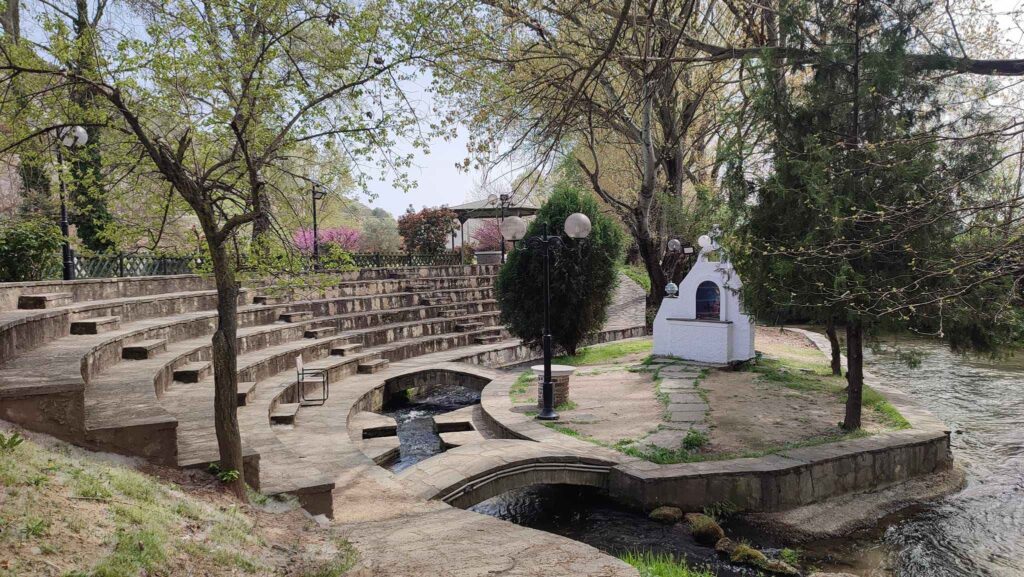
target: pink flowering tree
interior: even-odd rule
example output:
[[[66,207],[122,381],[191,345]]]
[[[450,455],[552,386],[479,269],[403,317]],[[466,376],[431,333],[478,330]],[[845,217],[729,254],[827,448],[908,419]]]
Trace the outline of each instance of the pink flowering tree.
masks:
[[[475,229],[471,235],[472,240],[476,242],[476,250],[491,251],[501,250],[502,237],[499,227],[499,223],[495,220],[488,219],[481,222],[481,224]]]
[[[318,230],[318,237],[321,248],[326,248],[327,245],[335,245],[348,252],[353,252],[359,249],[361,235],[359,230],[343,227]],[[293,233],[293,242],[300,252],[311,255],[313,246],[313,233],[311,229],[300,228]]]

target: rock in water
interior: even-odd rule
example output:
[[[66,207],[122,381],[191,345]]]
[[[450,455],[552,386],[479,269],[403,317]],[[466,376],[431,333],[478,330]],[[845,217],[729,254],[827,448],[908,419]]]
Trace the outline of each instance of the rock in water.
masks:
[[[676,523],[682,520],[683,516],[682,510],[676,507],[668,506],[662,506],[656,508],[649,514],[649,518],[656,521],[666,523]]]
[[[795,576],[799,575],[799,571],[797,569],[781,560],[775,559],[769,559],[759,565],[760,568],[769,572],[780,575],[790,575]]]
[[[697,542],[707,546],[713,546],[720,540],[726,537],[724,532],[718,524],[709,516],[699,513],[687,513],[685,517],[690,527],[692,535]]]
[[[728,558],[732,555],[737,546],[735,542],[728,538],[721,538],[715,545],[715,550],[721,555]]]
[[[764,563],[768,561],[767,557],[761,552],[745,544],[740,544],[735,547],[729,559],[735,563],[751,565],[760,567]]]

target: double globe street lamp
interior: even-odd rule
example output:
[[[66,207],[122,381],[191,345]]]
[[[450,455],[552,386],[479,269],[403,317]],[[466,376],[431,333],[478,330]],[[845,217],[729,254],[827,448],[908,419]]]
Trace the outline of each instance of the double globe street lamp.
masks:
[[[540,420],[554,420],[558,418],[553,405],[554,395],[553,384],[551,379],[552,343],[550,331],[550,265],[551,253],[560,249],[565,245],[561,235],[550,235],[547,222],[544,222],[544,233],[525,240],[530,249],[543,251],[544,263],[544,293],[543,320],[544,324],[542,341],[544,360],[544,370],[542,386],[543,406],[536,418]],[[584,213],[573,213],[566,218],[564,229],[567,236],[574,239],[583,239],[589,236],[591,229],[590,219]],[[527,227],[526,222],[518,216],[512,216],[502,222],[500,228],[503,238],[515,242],[524,238]]]

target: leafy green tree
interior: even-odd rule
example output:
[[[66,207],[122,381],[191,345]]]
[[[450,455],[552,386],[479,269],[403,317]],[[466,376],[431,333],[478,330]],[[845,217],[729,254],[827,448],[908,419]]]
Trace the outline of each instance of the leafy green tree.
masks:
[[[459,10],[438,11],[432,3],[413,0],[379,0],[354,4],[343,0],[255,0],[250,2],[169,0],[164,2],[126,3],[121,29],[96,27],[89,34],[109,35],[106,42],[78,34],[43,13],[33,25],[44,33],[37,44],[52,62],[42,63],[21,51],[0,49],[0,71],[5,77],[29,79],[36,83],[26,103],[20,101],[10,126],[29,127],[26,132],[0,134],[0,153],[17,152],[28,142],[43,139],[68,123],[92,124],[100,120],[108,127],[103,146],[124,145],[141,158],[186,202],[198,221],[197,235],[206,246],[218,294],[218,325],[212,339],[215,388],[214,415],[221,470],[244,472],[237,416],[237,333],[238,269],[245,250],[242,236],[267,214],[267,191],[292,173],[289,158],[307,153],[310,146],[341,151],[355,163],[378,166],[401,182],[407,158],[388,156],[390,143],[418,128],[418,117],[402,90],[419,69],[458,49],[463,31]],[[63,104],[84,93],[101,113],[84,117],[48,118],[47,111],[65,111]],[[109,66],[76,66],[81,50],[98,50],[97,61],[117,64]],[[247,499],[242,476],[232,480],[231,488],[239,499]],[[0,96],[0,111],[11,101],[24,97],[5,93]],[[443,120],[430,130],[445,131]]]
[[[60,270],[60,252],[62,237],[59,228],[51,221],[35,219],[24,220],[0,223],[0,281],[36,281],[45,279],[49,273]]]
[[[593,229],[586,239],[573,239],[562,236],[565,246],[551,254],[551,332],[554,344],[573,355],[587,338],[597,333],[603,325],[617,280],[617,267],[623,253],[623,233],[614,219],[602,213],[597,199],[584,188],[578,168],[571,164],[564,164],[550,196],[528,228],[526,239],[548,232],[561,235],[565,220],[571,213],[580,212],[590,217]],[[529,343],[539,343],[543,335],[544,259],[542,250],[527,247],[525,239],[510,254],[499,274],[496,287],[502,320],[512,333]]]
[[[770,175],[750,180],[745,176],[731,180],[743,214],[733,258],[744,279],[745,304],[763,319],[798,319],[845,326],[848,363],[845,429],[854,430],[861,426],[864,339],[873,331],[928,326],[945,306],[955,310],[959,298],[981,284],[1005,277],[1008,268],[963,266],[962,246],[974,243],[957,203],[973,202],[986,192],[986,171],[997,155],[994,140],[984,137],[966,138],[951,146],[943,137],[945,102],[931,78],[908,65],[907,53],[913,21],[921,12],[923,3],[860,0],[854,4],[819,3],[815,30],[833,49],[818,55],[812,72],[800,83],[780,82],[779,69],[769,62],[760,69],[755,112],[770,126],[772,163]],[[987,117],[972,110],[960,111],[959,124],[966,133],[985,125]]]

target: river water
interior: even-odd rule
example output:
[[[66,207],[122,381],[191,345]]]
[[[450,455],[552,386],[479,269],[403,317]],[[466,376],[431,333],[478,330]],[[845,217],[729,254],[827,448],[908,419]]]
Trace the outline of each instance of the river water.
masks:
[[[906,577],[936,577],[971,576],[1024,577],[1024,352],[1013,358],[996,361],[962,358],[940,343],[919,339],[889,339],[882,350],[869,352],[866,358],[869,370],[878,379],[915,396],[953,431],[952,442],[954,458],[967,471],[967,485],[963,491],[948,497],[889,527],[881,538],[882,545],[889,551],[880,567],[875,567],[873,574]],[[921,367],[912,370],[899,360],[893,346],[925,354]]]
[[[880,529],[855,539],[814,544],[809,547],[816,564],[829,571],[846,571],[866,577],[1024,577],[1024,354],[997,361],[969,359],[951,353],[943,344],[932,341],[905,338],[885,341],[882,347],[867,353],[868,369],[880,380],[912,394],[953,430],[952,443],[955,460],[967,470],[967,484],[963,491],[887,520]],[[710,549],[699,547],[680,529],[655,523],[639,512],[630,511],[586,489],[562,487],[535,487],[507,493],[475,506],[473,510],[582,541],[614,555],[637,550],[650,550],[686,557],[691,564],[705,566],[720,577],[748,574],[748,570],[719,561]],[[896,349],[913,350],[925,356],[920,367],[911,368],[901,361]],[[729,523],[726,532],[743,529],[742,523]]]

